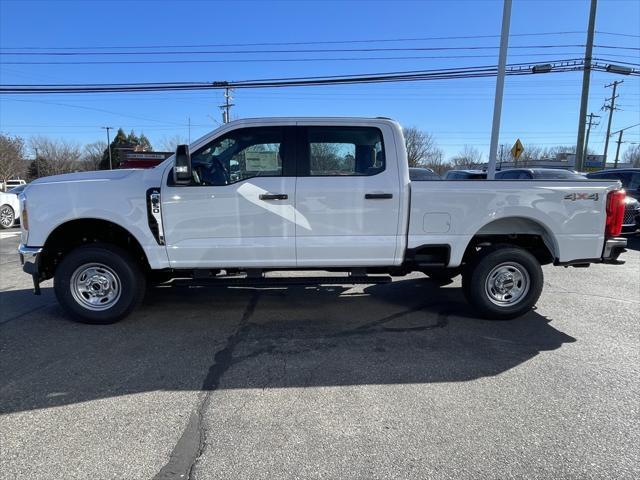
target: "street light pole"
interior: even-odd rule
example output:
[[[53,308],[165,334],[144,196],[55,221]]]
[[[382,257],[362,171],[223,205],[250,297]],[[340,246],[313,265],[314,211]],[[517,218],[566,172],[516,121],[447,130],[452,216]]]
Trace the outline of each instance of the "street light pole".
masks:
[[[585,55],[582,86],[582,93],[580,107],[578,131],[576,150],[575,170],[582,171],[584,163],[584,145],[589,91],[593,44],[595,28],[595,23],[597,0],[591,0]]]
[[[109,169],[112,170],[113,168],[112,161],[112,157],[110,141],[110,135],[109,133],[112,128],[113,130],[113,127],[105,126],[106,127],[101,127],[101,128],[106,130],[107,136],[107,143],[109,162]]]
[[[495,93],[493,119],[487,175],[487,179],[495,179],[496,162],[500,125],[506,65],[509,35],[512,0],[504,0],[503,11],[501,37],[499,55],[498,70]]]

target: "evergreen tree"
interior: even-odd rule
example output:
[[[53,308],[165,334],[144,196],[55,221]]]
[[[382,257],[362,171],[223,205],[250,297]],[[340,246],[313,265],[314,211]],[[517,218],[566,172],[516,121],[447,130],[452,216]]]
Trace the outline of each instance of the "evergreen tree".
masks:
[[[110,145],[111,151],[112,165],[115,170],[120,164],[120,152],[118,148],[120,146],[122,146],[128,143],[128,139],[122,128],[119,128],[117,132]],[[99,167],[102,171],[110,168],[109,155],[109,151],[107,147],[104,152]]]
[[[112,164],[114,169],[119,167],[122,161],[120,153],[121,152],[120,148],[127,146],[136,147],[140,147],[144,151],[152,151],[152,146],[148,138],[143,133],[138,137],[133,129],[128,135],[124,133],[123,129],[119,128],[111,143],[111,150]],[[100,164],[100,169],[109,169],[109,153],[107,149],[105,149]]]

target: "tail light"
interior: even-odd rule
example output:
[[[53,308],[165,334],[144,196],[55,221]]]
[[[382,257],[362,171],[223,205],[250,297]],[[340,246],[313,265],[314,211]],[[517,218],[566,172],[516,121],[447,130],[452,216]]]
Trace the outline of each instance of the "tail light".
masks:
[[[625,206],[625,202],[626,192],[623,190],[610,191],[607,198],[605,234],[608,237],[614,237],[620,235],[622,228]]]

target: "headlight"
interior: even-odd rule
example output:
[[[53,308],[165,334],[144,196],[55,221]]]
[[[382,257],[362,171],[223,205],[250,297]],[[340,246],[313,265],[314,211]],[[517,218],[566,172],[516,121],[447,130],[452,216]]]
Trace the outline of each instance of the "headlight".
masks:
[[[21,213],[20,212],[21,217],[20,220],[21,226],[24,231],[28,231],[29,227],[28,218],[27,204],[25,195],[22,193],[18,195],[19,200]]]

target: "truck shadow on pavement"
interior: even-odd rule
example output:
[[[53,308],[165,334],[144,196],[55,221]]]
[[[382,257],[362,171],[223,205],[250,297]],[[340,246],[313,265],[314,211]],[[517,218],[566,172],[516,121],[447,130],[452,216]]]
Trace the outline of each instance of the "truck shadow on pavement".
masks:
[[[575,339],[552,327],[549,320],[534,311],[521,318],[506,323],[475,319],[458,288],[440,288],[426,277],[361,288],[345,286],[325,286],[258,289],[209,287],[203,288],[158,287],[150,291],[144,305],[125,321],[109,326],[82,325],[67,320],[48,287],[20,314],[0,317],[0,413],[25,411],[151,391],[271,388],[442,382],[462,382],[499,374],[526,362],[544,351],[554,350]],[[28,290],[0,291],[0,306],[26,301]]]

